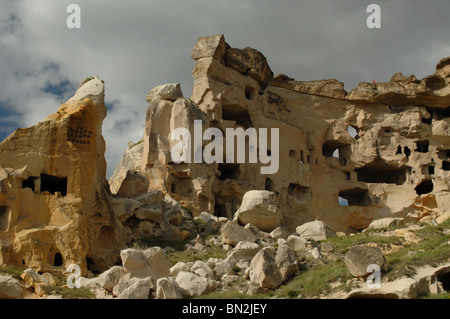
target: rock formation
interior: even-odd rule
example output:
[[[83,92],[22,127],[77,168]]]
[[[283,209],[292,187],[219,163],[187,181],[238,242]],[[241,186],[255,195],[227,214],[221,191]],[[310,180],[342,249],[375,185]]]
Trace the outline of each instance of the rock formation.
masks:
[[[193,238],[202,230],[206,234],[220,233],[217,246],[232,250],[229,257],[214,263],[215,278],[222,280],[224,285],[235,280],[231,268],[247,269],[246,275],[257,289],[275,289],[298,270],[296,255],[305,253],[318,261],[333,250],[328,243],[315,243],[333,236],[356,232],[371,225],[375,228],[389,227],[415,221],[447,220],[450,210],[450,58],[443,59],[437,65],[435,73],[421,80],[397,72],[388,83],[361,83],[349,93],[338,80],[297,81],[284,74],[274,75],[265,57],[253,48],[232,49],[220,34],[198,39],[191,54],[196,63],[193,71],[194,87],[190,98],[184,98],[179,84],[165,84],[152,89],[145,97],[148,103],[142,140],[129,146],[108,184],[106,180],[105,144],[100,128],[106,113],[103,82],[97,77],[84,80],[75,94],[54,113],[33,127],[17,130],[0,144],[0,263],[34,270],[63,272],[69,264],[79,265],[83,276],[90,271],[103,271],[122,259],[122,267],[109,269],[89,284],[102,286],[101,294],[123,298],[148,298],[150,291],[161,297],[197,296],[213,290],[221,284],[211,277],[208,267],[200,263],[188,267],[183,263],[169,270],[170,262],[156,246],[143,251],[129,250],[133,242],[157,237],[177,241]],[[21,296],[23,292],[10,277],[1,279],[13,296]],[[50,282],[41,278],[43,284],[29,286],[44,294]],[[243,141],[245,155],[243,160],[238,146],[227,141]],[[190,134],[193,139],[176,139],[179,129]],[[193,253],[200,251],[201,244],[195,243],[186,249]],[[213,131],[222,134],[223,149],[217,136],[207,135]],[[183,158],[172,151],[181,145]],[[260,134],[255,140],[251,133],[253,129]],[[265,140],[260,137],[262,131],[268,133]],[[194,215],[202,226],[194,224]],[[275,171],[266,170],[274,163]]]
[[[96,77],[83,82],[74,96],[60,106],[59,110],[32,127],[17,130],[0,144],[0,263],[32,267],[37,270],[50,269],[61,269],[70,264],[80,265],[83,275],[87,269],[102,269],[118,260],[118,256],[124,237],[120,227],[109,204],[109,188],[106,178],[105,143],[101,133],[102,122],[106,115],[106,108],[104,104],[104,83]]]
[[[349,233],[365,228],[374,220],[387,217],[404,218],[408,220],[430,220],[450,210],[449,176],[450,164],[450,58],[440,60],[435,73],[419,81],[414,75],[407,76],[397,73],[387,83],[363,83],[349,92],[345,91],[343,83],[333,79],[316,81],[297,81],[284,74],[273,75],[265,57],[259,51],[249,48],[241,49],[231,48],[226,42],[222,34],[199,38],[191,54],[196,63],[193,71],[194,87],[190,99],[184,97],[178,84],[163,85],[149,91],[144,137],[140,145],[128,150],[110,181],[112,192],[116,193],[125,177],[127,170],[132,169],[149,179],[149,189],[159,189],[188,206],[196,215],[204,211],[214,215],[234,219],[247,191],[266,190],[275,194],[278,205],[276,214],[259,210],[254,216],[273,216],[269,224],[262,226],[266,232],[280,225],[293,230],[298,226],[313,220],[322,220],[334,230]],[[268,152],[279,150],[279,170],[274,174],[261,174],[260,167],[268,166],[260,161],[250,164],[248,153],[245,162],[175,163],[171,150],[177,142],[170,138],[176,128],[185,128],[195,134],[194,120],[202,120],[202,134],[209,128],[219,128],[227,139],[227,129],[279,128],[279,144],[269,146]],[[209,141],[202,141],[202,149],[191,149],[193,153],[207,149]],[[253,214],[248,214],[241,222],[245,224]]]

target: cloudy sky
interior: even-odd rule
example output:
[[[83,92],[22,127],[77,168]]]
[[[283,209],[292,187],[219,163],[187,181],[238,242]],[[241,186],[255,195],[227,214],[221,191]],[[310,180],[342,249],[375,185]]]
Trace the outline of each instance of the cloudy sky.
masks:
[[[108,115],[104,122],[103,132],[107,145],[108,178],[112,173],[129,142],[142,138],[146,105],[145,96],[150,89],[160,84],[179,82],[186,97],[191,94],[193,81],[191,75],[195,63],[189,55],[198,36],[222,33],[232,47],[242,48],[249,46],[259,50],[266,56],[274,73],[284,73],[298,80],[317,80],[334,78],[344,82],[347,91],[364,81],[388,81],[394,73],[413,74],[419,79],[435,72],[435,66],[440,59],[450,55],[450,0],[398,0],[394,1],[336,0],[148,0],[0,0],[0,141],[18,128],[31,126],[57,110],[60,104],[72,95],[81,81],[88,76],[97,75],[105,81]],[[81,9],[81,29],[70,29],[66,27],[67,5],[77,3]],[[371,2],[381,6],[381,29],[368,29],[366,8]]]

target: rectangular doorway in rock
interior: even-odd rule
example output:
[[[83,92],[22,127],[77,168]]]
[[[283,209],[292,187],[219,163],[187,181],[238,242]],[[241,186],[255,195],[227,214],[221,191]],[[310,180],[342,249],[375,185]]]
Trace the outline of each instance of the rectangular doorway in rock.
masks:
[[[395,167],[390,165],[384,162],[381,158],[377,158],[372,162],[360,168],[356,169],[358,181],[362,182],[371,183],[384,183],[402,185],[406,180],[407,167]]]
[[[339,193],[339,197],[344,199],[348,201],[348,206],[367,206],[371,204],[371,200],[367,189],[357,188],[353,188],[351,189],[343,190]]]
[[[40,180],[41,184],[40,191],[43,192],[47,191],[51,194],[55,194],[57,192],[61,193],[62,197],[67,195],[67,178],[63,177],[63,178],[50,175],[41,172],[40,176]]]
[[[9,219],[10,211],[9,207],[5,206],[0,206],[0,231],[7,231],[8,229],[9,223]]]

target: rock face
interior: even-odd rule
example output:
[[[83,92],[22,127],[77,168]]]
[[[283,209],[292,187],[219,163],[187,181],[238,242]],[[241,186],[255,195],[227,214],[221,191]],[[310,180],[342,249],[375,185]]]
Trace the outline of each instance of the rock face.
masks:
[[[245,225],[249,223],[266,232],[270,232],[279,226],[279,216],[277,199],[275,193],[263,190],[255,190],[253,191],[249,191],[245,193],[240,207],[236,213],[235,218],[241,223]]]
[[[86,271],[88,262],[91,269],[103,269],[117,261],[119,251],[123,243],[123,236],[109,204],[109,188],[106,178],[105,143],[101,133],[102,122],[106,115],[106,108],[104,104],[104,83],[97,77],[87,80],[81,85],[73,97],[60,106],[59,110],[34,126],[17,130],[0,143],[0,228],[0,260],[4,264],[31,267],[37,270],[48,269],[64,269],[70,264],[80,265],[83,275]]]
[[[449,177],[450,163],[449,107],[450,85],[450,66],[447,58],[438,63],[435,73],[421,80],[398,73],[387,83],[362,83],[350,92],[346,92],[342,83],[334,79],[315,81],[297,81],[284,74],[273,75],[266,58],[258,51],[250,48],[236,49],[227,44],[222,34],[199,38],[190,56],[197,62],[193,71],[194,87],[190,99],[183,97],[179,86],[171,84],[161,86],[149,92],[142,155],[135,156],[136,161],[119,170],[122,174],[131,167],[149,179],[151,189],[160,189],[177,200],[181,200],[196,214],[206,212],[220,217],[235,218],[243,224],[250,222],[264,230],[282,226],[293,232],[297,226],[315,220],[322,220],[335,231],[350,233],[356,229],[366,228],[373,220],[389,217],[417,220],[436,217],[450,211]],[[279,140],[272,145],[267,136],[268,154],[279,157],[279,167],[275,174],[262,174],[260,169],[269,166],[260,159],[255,162],[233,160],[207,162],[203,160],[179,163],[173,160],[171,150],[178,142],[170,137],[176,128],[185,128],[194,136],[194,120],[202,120],[202,127],[195,132],[200,135],[210,128],[220,129],[225,140],[232,135],[226,129],[257,129],[279,128]],[[248,209],[244,197],[248,191],[265,190],[273,193],[278,206],[276,214]],[[192,137],[191,153],[198,155],[210,146],[208,138],[198,141],[196,147]],[[218,154],[231,152],[224,144],[224,149],[217,149]],[[124,157],[131,158],[128,150]]]
[[[357,277],[363,277],[370,274],[372,272],[368,268],[369,265],[376,265],[382,268],[385,262],[385,258],[381,250],[377,247],[355,246],[350,249],[345,256],[344,260],[351,274]]]

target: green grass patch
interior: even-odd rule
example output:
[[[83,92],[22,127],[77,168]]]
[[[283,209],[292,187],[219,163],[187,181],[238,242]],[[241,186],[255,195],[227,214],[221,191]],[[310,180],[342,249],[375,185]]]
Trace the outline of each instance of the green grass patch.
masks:
[[[65,299],[95,299],[95,295],[89,289],[85,288],[63,288],[60,286],[54,289],[54,293],[60,295]]]
[[[344,255],[352,246],[366,244],[370,243],[381,244],[386,244],[401,245],[402,243],[401,238],[397,236],[385,236],[373,234],[359,233],[354,236],[348,236],[332,237],[324,241],[330,244],[334,247],[334,252],[338,254]]]
[[[345,264],[342,260],[338,260],[329,264],[310,266],[307,263],[300,266],[305,270],[297,276],[276,290],[275,293],[278,297],[285,298],[294,298],[301,294],[307,298],[319,296],[321,294],[325,292],[330,292],[334,289],[330,285],[330,283],[340,281],[345,285],[346,280],[353,278],[347,269]]]
[[[9,275],[17,279],[20,279],[21,281],[21,277],[20,277],[24,270],[22,269],[12,267],[8,266],[0,266],[0,274]]]
[[[238,292],[233,290],[227,291],[221,291],[217,290],[215,291],[198,297],[195,299],[266,299],[270,298],[273,294],[273,292],[272,292],[265,294],[258,294],[250,295]]]

